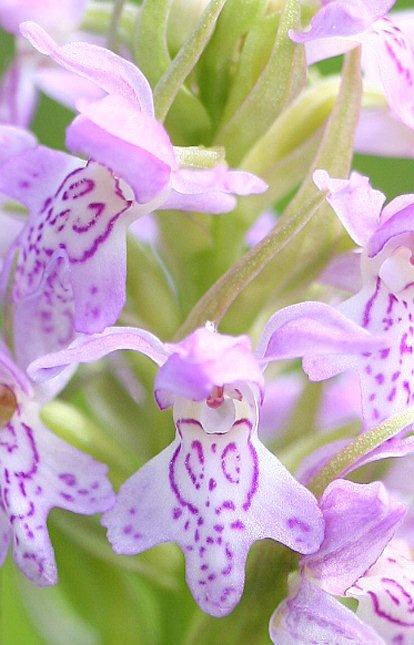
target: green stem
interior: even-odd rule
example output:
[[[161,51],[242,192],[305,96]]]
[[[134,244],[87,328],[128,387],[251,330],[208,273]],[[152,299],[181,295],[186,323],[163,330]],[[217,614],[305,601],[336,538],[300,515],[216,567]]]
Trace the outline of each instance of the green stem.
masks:
[[[113,51],[117,51],[118,41],[118,27],[121,17],[125,0],[115,0],[114,3],[110,22],[108,30],[107,41],[107,48]]]
[[[227,0],[212,0],[203,14],[199,23],[194,31],[184,44],[171,64],[157,84],[154,91],[154,99],[156,116],[163,123],[178,93],[182,87],[186,79],[198,61],[206,46],[214,30],[216,22]]]
[[[414,407],[410,407],[403,412],[383,422],[378,426],[360,435],[347,446],[334,456],[328,463],[314,478],[311,482],[309,487],[318,498],[321,495],[329,483],[341,476],[351,467],[355,464],[363,457],[388,440],[395,436],[405,428],[414,423]]]

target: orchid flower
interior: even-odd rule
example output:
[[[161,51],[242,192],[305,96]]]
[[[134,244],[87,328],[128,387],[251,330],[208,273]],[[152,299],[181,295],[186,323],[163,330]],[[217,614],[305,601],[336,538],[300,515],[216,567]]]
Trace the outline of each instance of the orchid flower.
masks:
[[[14,344],[19,361],[26,366],[32,360],[46,351],[57,350],[67,345],[78,332],[89,333],[99,332],[117,320],[125,301],[126,265],[126,232],[131,223],[162,205],[173,191],[164,184],[166,166],[151,154],[143,153],[142,163],[134,168],[134,181],[139,182],[142,204],[135,203],[131,189],[105,166],[95,161],[86,162],[62,152],[35,145],[32,137],[24,150],[17,147],[25,135],[24,131],[3,126],[0,135],[4,140],[17,142],[6,147],[1,159],[0,192],[29,208],[29,219],[8,254],[2,276],[3,292],[8,281],[12,279],[12,301],[13,315],[16,322]],[[234,206],[234,197],[228,191],[244,191],[239,185],[246,173],[228,172],[221,168],[199,173],[204,183],[202,196],[191,194],[180,197],[198,202],[201,197],[207,211],[210,204],[213,210],[224,211]],[[156,150],[157,142],[162,152],[167,141],[171,155],[173,150],[166,133],[151,116],[148,130],[142,133],[144,141],[152,134],[151,145]],[[18,256],[13,276],[11,272],[16,252]],[[131,65],[115,56],[120,65]],[[136,69],[136,76],[146,85]],[[191,177],[192,171],[179,171],[187,174]]]
[[[263,181],[250,173],[242,171],[229,171],[225,164],[206,170],[181,167],[174,148],[164,127],[154,117],[153,97],[148,81],[136,66],[104,48],[82,42],[75,42],[59,47],[37,23],[25,22],[20,27],[22,34],[42,53],[49,56],[65,69],[91,81],[107,94],[103,99],[91,102],[79,101],[77,107],[81,113],[67,129],[67,145],[69,149],[82,153],[111,169],[116,176],[123,179],[132,189],[137,203],[144,204],[159,196],[158,208],[220,213],[231,211],[236,205],[234,194],[246,195],[264,192],[267,187]]]
[[[315,497],[291,476],[274,455],[263,446],[257,436],[259,416],[258,410],[263,384],[262,369],[246,336],[234,337],[219,334],[208,324],[176,344],[163,343],[150,333],[139,329],[118,327],[90,337],[78,338],[67,349],[35,360],[28,371],[37,379],[54,376],[63,368],[73,363],[93,361],[117,349],[133,349],[147,355],[160,366],[155,382],[155,398],[161,410],[172,406],[176,433],[173,443],[129,479],[120,489],[116,505],[102,519],[116,553],[136,554],[162,542],[175,541],[184,551],[187,567],[187,581],[195,599],[203,610],[215,616],[221,616],[231,611],[239,600],[243,590],[245,561],[251,544],[258,539],[272,538],[303,554],[317,551],[323,536],[323,525]]]
[[[56,349],[66,346],[78,331],[86,333],[102,329],[117,318],[124,303],[126,272],[126,229],[137,216],[130,208],[132,202],[126,198],[117,181],[106,168],[94,162],[87,163],[75,157],[37,145],[30,139],[27,147],[18,154],[16,150],[1,160],[0,192],[21,203],[29,209],[29,217],[6,257],[2,278],[3,293],[10,282],[11,300],[10,307],[13,317],[14,347],[19,364],[24,367],[34,358],[52,347]],[[24,132],[2,126],[0,134],[4,140],[14,140]]]
[[[0,85],[0,122],[25,127],[30,123],[37,104],[39,90],[70,108],[74,109],[76,101],[80,98],[90,100],[99,98],[103,94],[95,85],[65,70],[56,70],[29,47],[24,39],[20,37],[19,24],[26,20],[35,20],[41,24],[58,38],[66,40],[76,35],[87,6],[87,0],[61,0],[57,2],[50,0],[0,0],[0,26],[16,36],[16,56],[6,71]]]
[[[96,514],[107,510],[114,504],[114,496],[111,485],[106,475],[107,468],[68,444],[47,430],[40,419],[40,407],[45,401],[46,388],[34,386],[13,359],[5,344],[0,342],[0,565],[4,562],[10,543],[16,564],[30,580],[41,586],[54,585],[57,581],[56,563],[46,524],[49,511],[55,506],[82,514]],[[63,385],[62,378],[46,384],[50,392],[56,393]]]
[[[312,380],[322,380],[349,369],[357,370],[361,384],[363,415],[366,427],[370,427],[397,413],[406,406],[413,405],[412,378],[414,366],[412,358],[414,327],[413,291],[414,271],[411,260],[412,248],[412,211],[414,200],[412,195],[399,196],[383,209],[384,194],[372,189],[367,178],[353,173],[349,180],[331,179],[325,171],[315,171],[314,179],[319,188],[326,193],[326,198],[356,244],[361,247],[360,264],[362,287],[358,293],[334,308],[326,304],[309,302],[291,306],[277,313],[271,320],[265,333],[273,339],[272,348],[262,346],[263,357],[271,350],[271,356],[280,357],[304,356],[303,367]],[[308,334],[316,341],[303,352],[306,338]],[[356,326],[350,334],[344,328],[345,321]],[[296,352],[293,339],[302,346]]]
[[[372,645],[411,642],[414,634],[413,605],[413,585],[414,563],[396,550],[398,544],[393,538],[404,517],[406,507],[389,496],[384,486],[380,482],[364,485],[336,479],[325,491],[320,503],[325,522],[325,536],[319,552],[301,558],[301,573],[292,580],[289,597],[281,603],[272,616],[270,623],[270,635],[274,643],[292,644],[319,643],[366,643]],[[334,596],[353,597],[359,602],[356,614],[340,603]]]
[[[396,0],[322,0],[322,6],[313,19],[309,28],[301,32],[291,32],[291,37],[294,41],[305,43],[307,58],[309,64],[340,54],[358,45],[362,45],[362,66],[367,87],[379,87],[385,98],[389,108],[364,108],[361,113],[361,117],[356,136],[356,149],[362,153],[392,156],[412,156],[414,148],[413,130],[414,122],[412,91],[414,80],[414,59],[412,35],[406,28],[406,20],[401,11],[401,20],[398,20],[398,12],[390,17],[388,13]]]

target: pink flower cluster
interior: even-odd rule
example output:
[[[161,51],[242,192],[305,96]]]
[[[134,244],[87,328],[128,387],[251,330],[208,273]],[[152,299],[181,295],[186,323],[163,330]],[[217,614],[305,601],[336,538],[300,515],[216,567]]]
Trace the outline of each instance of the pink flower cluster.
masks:
[[[314,382],[337,377],[325,388],[318,414],[321,429],[360,418],[365,432],[414,404],[414,195],[403,195],[384,206],[385,196],[371,187],[368,179],[354,172],[348,179],[333,178],[323,169],[315,170],[314,181],[357,247],[330,267],[322,278],[340,286],[351,292],[345,301],[332,305],[315,301],[288,306],[270,316],[255,350],[248,336],[222,335],[209,321],[179,342],[163,342],[147,330],[116,325],[126,300],[126,231],[157,211],[171,209],[221,215],[234,209],[237,196],[259,194],[268,188],[256,175],[221,164],[211,169],[183,168],[166,128],[155,117],[152,91],[146,78],[131,61],[75,35],[85,9],[85,2],[1,1],[0,24],[19,37],[16,57],[3,79],[0,98],[0,191],[2,207],[12,199],[28,210],[28,219],[16,219],[4,208],[2,222],[0,290],[10,326],[0,345],[0,557],[3,561],[11,544],[16,565],[37,585],[51,585],[58,579],[46,522],[50,509],[56,506],[83,514],[102,513],[109,540],[117,554],[136,554],[164,542],[176,542],[185,554],[187,583],[199,607],[215,617],[231,612],[243,594],[246,558],[254,541],[270,537],[302,555],[297,572],[291,576],[289,595],[273,613],[269,631],[274,643],[414,643],[414,563],[411,556],[410,503],[391,469],[387,481],[361,484],[346,480],[348,468],[317,499],[305,486],[349,439],[328,443],[308,456],[294,477],[265,444],[280,435],[306,381],[296,372],[265,384],[264,371],[270,363],[301,358],[304,372]],[[114,494],[104,466],[57,437],[40,421],[40,407],[63,389],[79,363],[92,363],[119,349],[143,353],[158,366],[153,393],[160,410],[172,409],[176,436],[170,445],[133,475]],[[386,143],[384,154],[407,147],[414,127],[414,52],[410,38],[387,15],[394,1],[324,0],[307,30],[291,33],[292,40],[306,44],[308,64],[362,45],[364,78],[379,80],[387,105],[375,119],[361,117],[358,138],[361,149],[368,149],[375,129]],[[65,139],[71,154],[42,146],[27,129],[39,88],[78,110]],[[354,463],[353,468],[388,457],[405,456],[409,465],[414,446],[410,426]],[[247,245],[257,244],[274,221],[267,213],[247,236]],[[357,599],[356,614],[335,597]],[[69,43],[59,46],[50,34]]]

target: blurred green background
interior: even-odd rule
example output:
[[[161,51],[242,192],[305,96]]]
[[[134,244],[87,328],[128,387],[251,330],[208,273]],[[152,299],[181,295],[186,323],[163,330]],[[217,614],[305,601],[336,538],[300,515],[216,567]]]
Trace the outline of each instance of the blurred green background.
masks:
[[[56,552],[61,583],[56,589],[39,590],[31,586],[15,569],[10,558],[0,574],[0,645],[67,645],[130,645],[214,644],[220,642],[224,645],[266,642],[267,620],[279,597],[283,596],[284,589],[273,589],[274,570],[290,570],[289,557],[282,558],[279,547],[266,544],[253,547],[250,561],[254,560],[260,549],[260,566],[255,566],[254,575],[248,572],[245,596],[240,606],[230,618],[220,621],[206,617],[197,609],[184,583],[183,560],[175,547],[163,546],[136,558],[117,558],[106,543],[103,530],[95,523],[55,510],[51,515],[51,533]],[[109,419],[102,413],[101,421],[108,434],[119,418],[133,419],[129,432],[134,435],[137,424],[151,432],[149,421],[124,394],[111,378],[107,376],[85,387],[82,396],[69,394],[67,399],[86,414],[94,400],[114,403],[113,418]],[[384,159],[356,155],[354,168],[371,177],[373,185],[383,191],[389,199],[399,194],[414,192],[414,161],[405,159]],[[64,148],[65,129],[74,114],[42,95],[32,128],[41,142],[55,148]],[[161,441],[151,435],[145,448],[150,456],[162,447],[172,432],[170,419],[165,414],[159,426]],[[13,38],[0,31],[0,72],[5,69],[13,56]],[[127,446],[130,451],[127,474],[131,474],[144,457],[135,458],[134,451],[143,448],[133,443]],[[153,370],[145,368],[139,375],[150,392]],[[414,0],[397,0],[396,9],[414,8]],[[338,68],[333,64],[324,66],[324,71]],[[142,364],[138,361],[138,373]]]

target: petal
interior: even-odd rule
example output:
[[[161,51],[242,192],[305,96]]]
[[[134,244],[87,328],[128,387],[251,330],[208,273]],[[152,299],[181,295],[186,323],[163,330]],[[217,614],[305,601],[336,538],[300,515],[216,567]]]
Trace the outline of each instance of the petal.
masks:
[[[412,360],[414,329],[412,323],[413,313],[411,307],[414,291],[412,286],[399,293],[395,293],[389,290],[380,277],[375,281],[369,281],[361,292],[341,305],[341,310],[367,330],[371,331],[373,338],[382,335],[384,340],[382,349],[367,350],[359,361],[358,369],[361,381],[364,420],[366,427],[378,425],[382,420],[394,416],[412,404],[413,396],[411,392],[412,370]],[[307,371],[320,368],[317,358],[314,365],[306,363],[304,366]]]
[[[128,99],[140,109],[149,114],[153,114],[153,103],[151,89],[147,80],[137,67],[130,62],[102,47],[83,42],[72,42],[60,47],[54,41],[40,26],[33,22],[24,22],[20,27],[20,31],[38,51],[49,56],[56,62],[69,71],[77,74],[93,82],[107,93],[119,95]]]
[[[355,597],[359,602],[357,614],[361,619],[372,625],[378,634],[383,638],[386,643],[411,643],[414,635],[414,596],[413,592],[414,570],[414,563],[406,558],[393,548],[388,547],[375,565],[349,590],[348,595]]]
[[[103,521],[108,528],[108,536],[116,552],[129,554],[138,553],[160,542],[175,540],[183,550],[186,560],[187,581],[195,599],[203,610],[215,616],[221,616],[230,612],[238,602],[243,591],[245,561],[252,542],[265,537],[280,540],[305,553],[317,549],[322,539],[323,529],[321,515],[313,496],[296,482],[271,453],[259,443],[249,419],[239,417],[226,434],[207,434],[197,419],[176,417],[177,435],[174,443],[134,475],[121,489],[114,509],[105,514]]]
[[[172,354],[158,372],[155,381],[155,388],[157,399],[161,404],[161,399],[166,402],[161,406],[169,405],[176,397],[198,400],[203,400],[209,396],[214,386],[220,386],[228,385],[242,381],[247,381],[255,383],[261,388],[263,384],[263,376],[262,371],[252,351],[250,339],[246,336],[236,337],[220,334],[206,326],[198,329],[180,343],[168,345]]]
[[[8,517],[4,509],[2,502],[0,500],[0,566],[2,566],[7,556],[12,534],[9,522]]]
[[[14,156],[16,156],[23,152],[27,149],[35,147],[37,144],[36,137],[31,133],[25,129],[9,125],[0,125],[0,163],[2,164]]]
[[[62,152],[41,146],[36,146],[32,136],[24,131],[16,128],[12,130],[3,126],[0,131],[4,135],[6,142],[10,146],[7,152],[7,162],[2,164],[2,171],[0,177],[0,191],[12,199],[22,203],[31,210],[41,211],[50,192],[54,193],[63,181],[67,175],[84,164],[81,160]]]
[[[323,170],[316,170],[313,176],[314,182],[320,190],[326,193],[326,199],[333,209],[351,237],[359,246],[365,246],[379,224],[379,218],[385,197],[381,192],[371,188],[368,178],[353,172],[349,180],[335,179],[330,178],[327,172]]]
[[[414,81],[414,53],[408,36],[402,31],[389,19],[385,18],[374,23],[372,30],[365,38],[366,46],[373,49],[371,54],[377,66],[378,74],[381,80],[386,98],[390,107],[403,123],[412,128],[414,124],[413,101],[412,97]]]
[[[269,211],[266,211],[259,215],[246,234],[245,240],[248,247],[254,246],[264,239],[268,233],[270,233],[276,222],[276,217],[274,213]]]
[[[414,158],[414,133],[412,129],[397,119],[387,106],[386,108],[363,108],[360,117],[356,134],[355,148],[360,154],[387,157],[393,157]]]
[[[381,252],[389,241],[394,238],[408,233],[412,233],[414,229],[413,217],[414,213],[414,200],[412,195],[406,196],[411,203],[387,219],[383,225],[377,229],[377,230],[371,238],[368,247],[368,254],[371,258]],[[403,205],[400,201],[399,205]]]
[[[359,421],[362,416],[362,398],[360,385],[358,375],[354,372],[348,372],[327,383],[324,389],[320,405],[317,421],[317,425],[322,429],[332,429],[352,422]]]
[[[57,31],[64,25],[69,32],[80,23],[87,5],[87,0],[59,0],[59,4],[54,0],[2,0],[0,11],[0,24],[4,29],[13,33],[19,36],[19,26],[23,21],[32,20],[40,23],[45,29],[49,29]]]
[[[361,256],[356,249],[336,256],[332,260],[318,277],[318,281],[322,283],[344,291],[348,291],[354,293],[360,290],[362,285],[361,276]]]
[[[79,160],[66,155],[40,147],[10,160],[4,167],[0,182],[1,188],[13,197],[22,200],[31,210],[30,219],[19,239],[19,255],[13,289],[14,319],[17,354],[26,364],[45,351],[53,351],[64,347],[73,339],[75,332],[97,333],[116,321],[125,302],[126,260],[126,234],[128,226],[137,215],[123,195],[118,182],[106,168],[91,161],[86,167],[79,167]]]
[[[236,171],[228,170],[227,166],[224,164],[208,170],[181,168],[172,175],[171,192],[161,208],[168,209],[174,209],[214,213],[223,213],[233,210],[236,204],[235,195],[243,195],[258,194],[267,190],[268,185],[255,175],[244,171]]]
[[[70,109],[75,110],[77,102],[81,99],[85,101],[95,101],[103,96],[103,91],[90,81],[74,73],[64,70],[45,66],[39,67],[36,71],[36,85],[43,93]]]
[[[25,373],[21,371],[12,359],[11,353],[1,338],[0,339],[0,377],[2,381],[14,389],[16,388],[28,395],[31,391],[31,387]]]
[[[290,306],[277,312],[270,318],[265,327],[257,351],[258,355],[264,363],[274,360],[321,354],[332,355],[332,361],[335,361],[335,355],[351,354],[360,354],[384,346],[384,340],[380,335],[375,336],[356,324],[349,318],[329,305],[318,302],[306,302]]]
[[[1,122],[24,127],[28,126],[33,116],[36,107],[38,96],[38,92],[35,86],[33,78],[35,70],[36,62],[32,59],[22,56],[16,58],[3,75],[0,86],[0,118]]]
[[[308,575],[311,575],[322,589],[334,595],[342,595],[378,558],[394,534],[405,514],[405,506],[390,497],[385,488],[380,482],[369,484],[357,484],[344,480],[336,480],[326,488],[320,503],[325,523],[325,538],[317,554],[303,557],[302,562]]]
[[[367,33],[377,19],[382,18],[394,4],[396,0],[386,0],[378,2],[374,0],[328,0],[313,18],[310,27],[301,32],[291,31],[290,36],[292,40],[306,44],[306,56],[309,65],[328,58],[342,54],[364,41]]]
[[[3,211],[0,206],[0,224],[2,232],[2,236],[0,240],[0,272],[2,268],[2,259],[6,256],[8,251],[19,235],[24,225],[24,221],[22,218],[12,214],[5,210]]]
[[[28,578],[41,586],[55,584],[57,577],[54,557],[48,534],[46,522],[50,509],[57,506],[77,513],[92,514],[105,511],[112,506],[114,499],[112,488],[106,476],[107,468],[64,442],[44,428],[39,419],[37,406],[32,400],[22,399],[17,412],[12,419],[2,430],[0,444],[1,497],[13,536],[13,553],[16,562]]]
[[[157,243],[159,235],[159,229],[156,216],[152,214],[148,214],[141,217],[132,224],[129,230],[130,233],[138,238],[141,242],[154,247]]]
[[[363,623],[355,614],[304,577],[294,584],[289,597],[279,605],[272,616],[270,623],[270,636],[273,643],[279,645],[305,645],[315,643],[341,644],[346,643],[358,645],[384,645],[384,641],[378,636],[370,626]]]
[[[274,380],[266,383],[265,387],[263,400],[260,410],[259,433],[261,438],[266,444],[280,437],[285,429],[285,425],[293,411],[302,393],[304,385],[304,381],[301,375],[296,372],[280,375]]]
[[[120,96],[107,96],[99,101],[82,105],[82,115],[77,117],[67,130],[66,142],[69,149],[81,152],[111,168],[114,173],[126,181],[132,188],[138,202],[143,203],[151,201],[166,189],[170,181],[171,169],[176,163],[171,142],[163,126],[150,115],[139,111],[127,99]]]
[[[301,33],[295,32],[291,33],[291,38],[296,42],[306,42],[334,36],[340,36],[345,37],[361,33],[379,16],[375,16],[371,11],[373,3],[366,3],[362,1],[354,0],[337,0],[322,3],[324,6],[317,12],[308,28]]]
[[[114,351],[122,349],[131,349],[142,353],[150,358],[159,365],[165,362],[169,354],[163,343],[148,331],[142,329],[126,327],[107,328],[104,332],[77,338],[68,348],[61,351],[43,356],[32,363],[27,371],[33,380],[40,381],[53,377],[70,364],[94,362]]]

